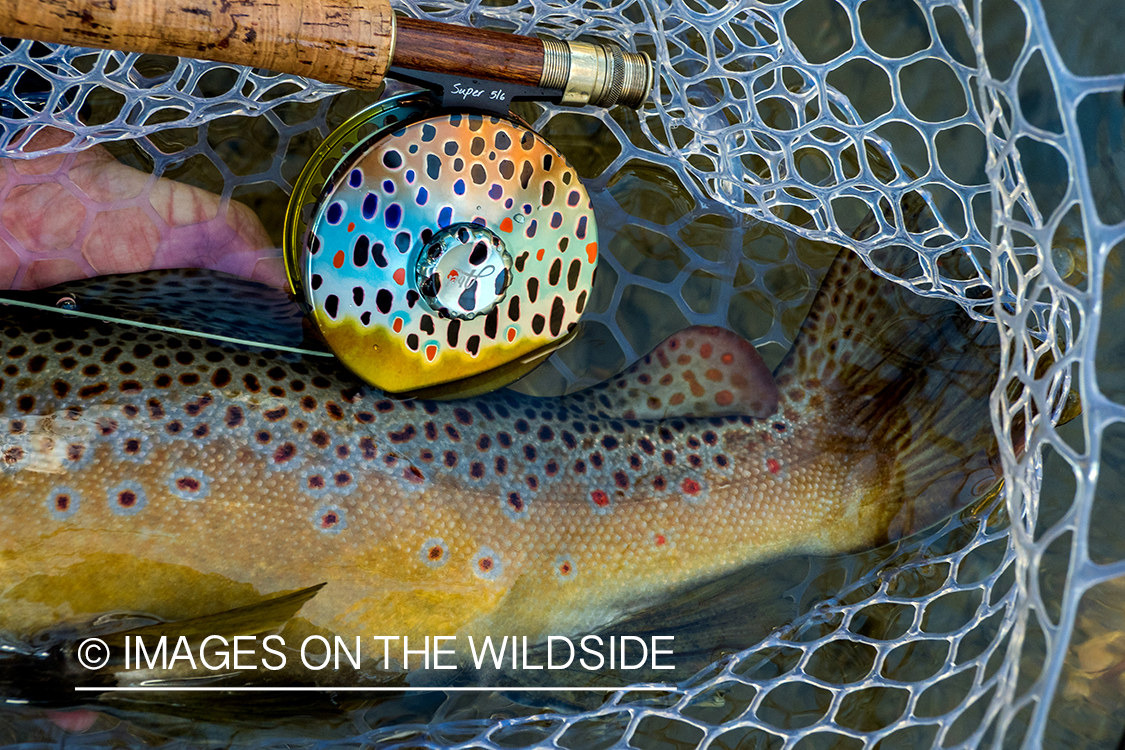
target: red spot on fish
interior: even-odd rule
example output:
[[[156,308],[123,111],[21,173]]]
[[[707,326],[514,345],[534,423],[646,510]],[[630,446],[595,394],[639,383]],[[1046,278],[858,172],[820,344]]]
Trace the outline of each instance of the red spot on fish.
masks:
[[[126,507],[132,507],[136,502],[136,495],[131,491],[126,490],[119,493],[118,500],[119,505]]]
[[[592,242],[587,245],[586,250],[589,262],[592,264],[596,262],[597,256],[597,242]]]
[[[322,518],[321,527],[327,529],[337,524],[339,519],[336,513],[328,512]]]
[[[665,536],[661,534],[656,534],[654,540],[656,545],[661,546],[665,545],[667,540]]]
[[[778,474],[781,470],[781,464],[775,459],[771,458],[766,461],[767,469],[773,474]]]
[[[704,343],[699,350],[700,356],[706,359],[710,357],[713,352],[713,346],[709,343]]]
[[[537,261],[542,261],[545,255],[545,250],[546,249],[542,248],[537,251],[536,256]]]
[[[392,324],[392,327],[395,333],[400,333],[403,327],[403,318],[395,318]]]
[[[604,490],[598,489],[591,492],[591,498],[595,506],[600,507],[607,507],[609,504],[609,498],[607,494]]]
[[[356,226],[354,222],[349,222],[347,229],[348,232],[353,232]]]
[[[404,285],[405,281],[405,268],[398,268],[393,274],[393,278],[395,282],[399,285]]]
[[[734,399],[733,394],[727,390],[722,390],[715,394],[715,400],[718,405],[726,407],[731,405]]]
[[[722,363],[729,365],[733,363],[734,358],[731,353],[724,353],[721,357]]]
[[[568,561],[563,563],[559,567],[559,573],[564,576],[568,576],[572,571],[572,564]]]
[[[510,327],[507,332],[507,339],[509,343],[514,342],[516,335],[516,330],[514,327]]]
[[[56,509],[59,511],[65,511],[69,508],[70,502],[70,496],[63,494],[59,494],[56,499]]]
[[[509,233],[513,231],[513,220],[509,217],[505,217],[501,222],[499,226],[501,231]]]
[[[191,477],[182,477],[176,480],[176,485],[178,489],[188,492],[198,492],[201,486],[199,481]]]
[[[444,551],[441,546],[436,545],[431,547],[427,554],[428,559],[432,561],[437,561],[441,560],[444,555]]]
[[[437,347],[434,345],[428,345],[425,350],[427,359],[432,362],[436,355],[437,351]]]
[[[333,265],[336,269],[340,269],[343,265],[345,260],[345,253],[342,251],[338,251],[335,255],[333,259]]]
[[[699,482],[691,478],[685,478],[681,484],[681,489],[685,494],[693,496],[697,495],[702,491],[702,487]]]
[[[494,565],[494,563],[492,559],[488,557],[484,557],[479,560],[478,565],[481,571],[487,573],[491,571]]]

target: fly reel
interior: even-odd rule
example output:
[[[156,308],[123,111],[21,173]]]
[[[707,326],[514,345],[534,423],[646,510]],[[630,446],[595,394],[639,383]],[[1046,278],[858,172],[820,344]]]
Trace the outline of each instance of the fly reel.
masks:
[[[478,394],[506,385],[530,371],[572,336],[588,301],[597,263],[599,237],[590,199],[576,172],[555,148],[506,110],[513,92],[489,81],[444,80],[445,102],[425,91],[386,99],[348,119],[323,143],[301,173],[287,212],[284,249],[290,286],[306,305],[313,323],[341,362],[367,383],[398,397],[452,398]],[[464,98],[464,91],[504,106],[476,112],[447,106]]]

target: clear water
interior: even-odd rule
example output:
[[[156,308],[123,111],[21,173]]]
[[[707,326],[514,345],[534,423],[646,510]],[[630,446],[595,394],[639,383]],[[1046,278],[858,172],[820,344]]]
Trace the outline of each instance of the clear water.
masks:
[[[682,325],[698,322],[725,324],[760,345],[772,365],[782,356],[835,249],[794,238],[709,202],[670,174],[650,165],[627,165],[605,177],[599,168],[614,159],[612,139],[606,139],[591,117],[554,118],[547,136],[576,162],[581,173],[599,176],[592,186],[611,262],[603,266],[587,323],[577,344],[519,387],[532,393],[556,393],[607,377]],[[639,616],[627,627],[674,629],[692,642],[701,669],[725,653],[743,649],[823,602],[832,602],[846,584],[891,555],[917,559],[960,548],[970,525],[953,521],[938,531],[889,549],[830,559],[798,557],[749,569]],[[290,706],[238,704],[222,721],[208,726],[198,719],[216,716],[216,706],[184,708],[185,718],[120,711],[93,728],[89,745],[163,745],[162,737],[189,737],[206,744],[234,742],[310,745],[319,740],[353,738],[390,726],[427,724],[430,737],[445,743],[459,740],[440,727],[442,722],[481,721],[590,707],[589,701],[568,696],[551,703],[497,696],[410,697],[372,705],[316,706],[317,715],[306,719],[280,720],[271,711],[289,712]],[[1070,649],[1067,671],[1056,698],[1047,746],[1116,748],[1125,720],[1121,701],[1125,655],[1122,587],[1111,582],[1091,589]],[[1119,40],[1107,30],[1122,28],[1120,3],[1048,4],[1048,15],[1071,68],[1083,72],[1120,72]],[[1125,281],[1120,250],[1111,259],[1106,285],[1106,319],[1098,345],[1102,389],[1119,401],[1125,392],[1125,294],[1114,293]],[[1125,431],[1108,433],[1097,511],[1104,520],[1098,551],[1106,560],[1122,558],[1120,476],[1125,465]],[[237,117],[211,126],[207,138],[242,175],[270,170],[276,143]],[[1119,99],[1091,113],[1094,164],[1106,171],[1108,195],[1122,195],[1122,119]],[[1064,461],[1048,459],[1044,474],[1042,524],[1047,525],[1069,509],[1075,483]],[[254,208],[278,241],[286,196],[276,186],[247,179],[233,194]],[[28,712],[6,710],[0,717],[0,743],[30,743],[58,734]],[[938,670],[946,655],[941,650],[917,647],[886,668],[885,675],[904,679]],[[771,707],[776,722],[807,722],[822,709],[815,694],[807,691]],[[615,296],[622,273],[676,281],[683,297],[669,306],[668,297],[639,286]],[[864,618],[864,636],[892,637],[904,627],[902,611],[886,606]],[[867,669],[858,647],[821,667],[825,680],[844,682]],[[693,739],[654,723],[633,739],[636,746],[691,747]],[[917,567],[899,583],[907,594],[922,594],[943,581],[943,570]],[[888,695],[873,695],[853,710],[857,726],[880,726]],[[888,46],[919,32],[908,17],[893,12],[882,19]],[[585,726],[568,747],[594,747],[598,738],[612,735],[614,718]],[[186,164],[168,175],[216,190],[206,166]],[[696,707],[701,717],[734,710],[746,696],[724,696]],[[291,176],[316,143],[310,138],[290,146],[291,160],[279,168]],[[1067,562],[1063,553],[1045,562],[1044,587],[1058,587]],[[798,641],[829,632],[835,625],[830,619],[787,634]],[[779,669],[789,656],[783,651],[762,656],[760,670]],[[144,152],[126,144],[116,147],[121,157],[144,167]],[[168,131],[153,138],[172,148],[192,135]],[[749,734],[729,746],[768,747],[764,738]],[[359,96],[347,95],[335,104],[341,116],[358,105]],[[624,348],[605,324],[611,320],[625,332],[628,346]],[[931,741],[921,732],[896,746],[921,746]],[[1072,424],[1067,435],[1080,444],[1081,426]],[[511,737],[511,746],[525,746],[536,737]],[[961,612],[972,617],[975,603],[967,599]],[[1045,169],[1036,178],[1048,186],[1052,175]],[[299,118],[303,104],[280,116]],[[983,571],[996,568],[986,560],[976,560]],[[592,138],[603,150],[580,146]],[[1089,34],[1067,33],[1072,23]],[[823,44],[837,44],[828,28]],[[909,145],[899,155],[910,165]],[[409,745],[409,730],[399,738]]]

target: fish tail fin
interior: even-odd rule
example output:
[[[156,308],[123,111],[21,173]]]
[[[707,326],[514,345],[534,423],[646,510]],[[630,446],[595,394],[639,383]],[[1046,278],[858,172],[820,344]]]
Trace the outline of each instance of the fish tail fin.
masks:
[[[806,403],[806,412],[825,414],[822,440],[827,450],[838,451],[842,461],[879,465],[877,486],[865,502],[878,502],[877,513],[859,513],[866,518],[879,517],[887,541],[911,534],[994,492],[1002,477],[988,403],[999,373],[999,341],[996,326],[971,319],[957,303],[919,295],[873,273],[858,256],[846,250],[837,257],[790,352],[775,373],[780,391],[798,409],[802,400],[819,399],[821,403]]]

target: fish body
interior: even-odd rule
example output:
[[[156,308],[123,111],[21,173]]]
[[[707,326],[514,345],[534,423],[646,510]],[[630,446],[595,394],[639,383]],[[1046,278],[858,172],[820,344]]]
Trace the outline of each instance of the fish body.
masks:
[[[771,377],[751,347],[727,331],[695,327],[672,337],[628,372],[592,390],[551,400],[502,392],[462,402],[391,401],[365,387],[333,363],[224,348],[203,340],[5,307],[0,344],[2,425],[0,495],[0,631],[17,640],[107,613],[132,613],[174,622],[253,605],[273,595],[325,583],[288,624],[286,632],[369,637],[526,635],[531,640],[587,632],[674,590],[759,560],[801,552],[827,554],[877,545],[949,513],[994,486],[998,478],[986,405],[995,374],[995,335],[945,303],[911,297],[867,271],[859,260],[842,257],[833,268],[792,351]]]

